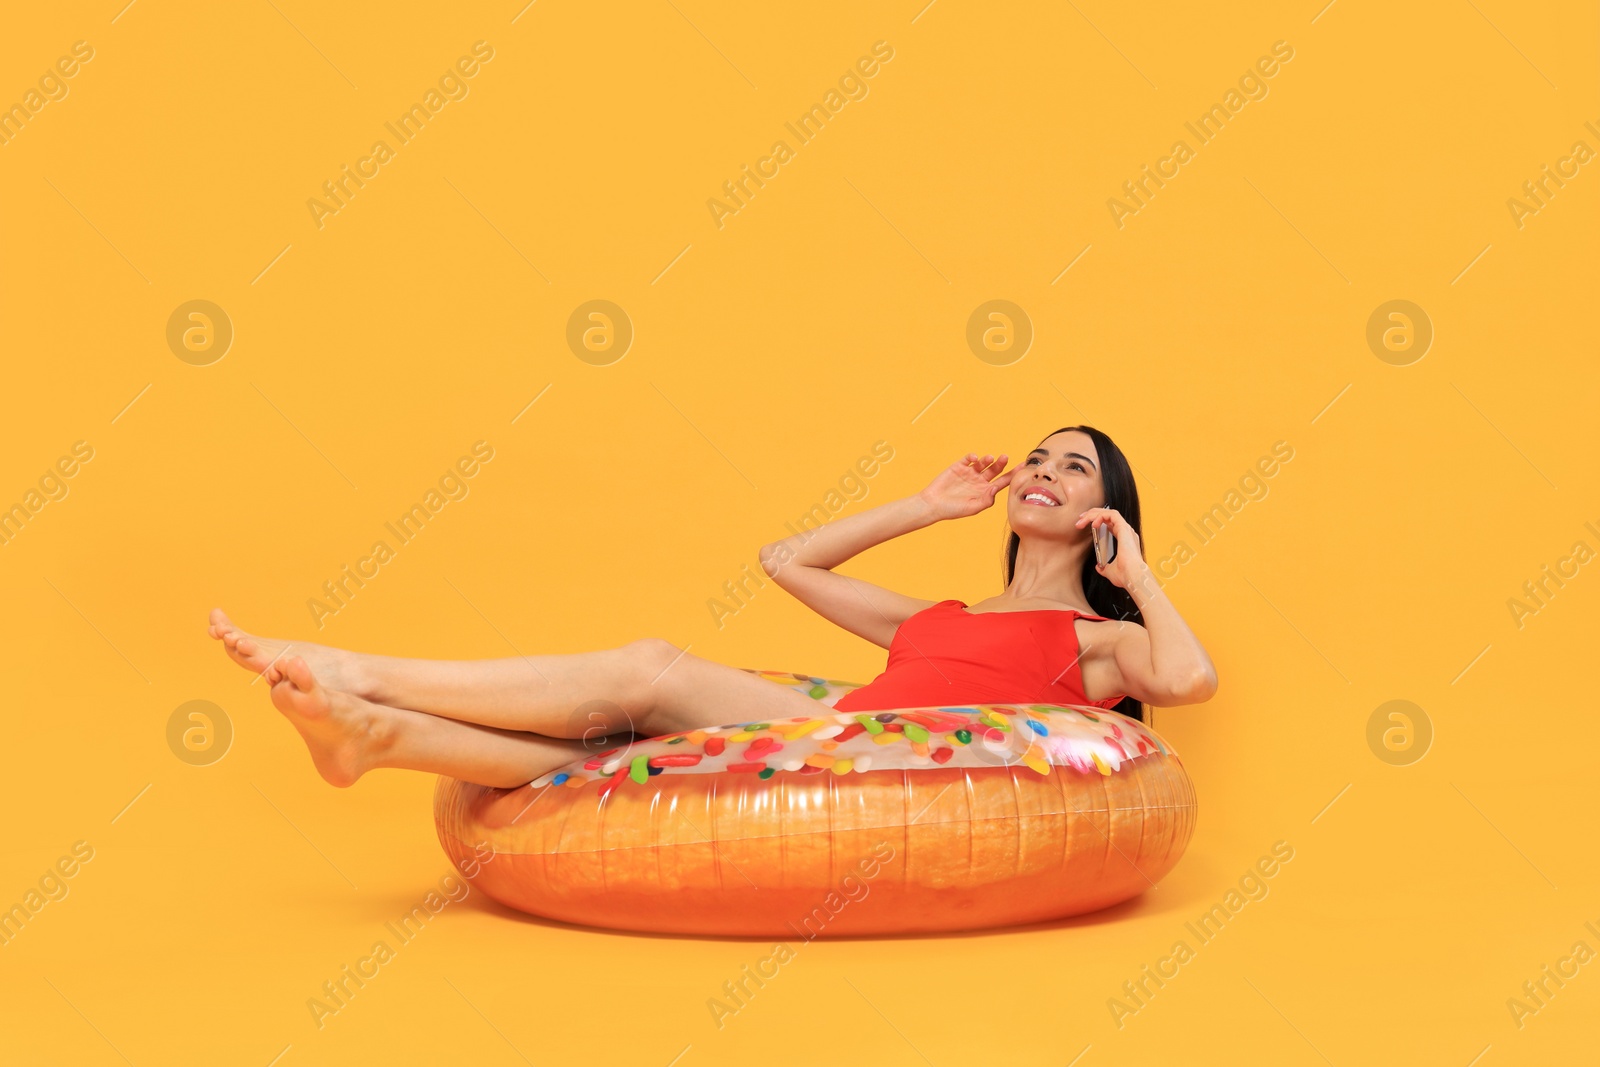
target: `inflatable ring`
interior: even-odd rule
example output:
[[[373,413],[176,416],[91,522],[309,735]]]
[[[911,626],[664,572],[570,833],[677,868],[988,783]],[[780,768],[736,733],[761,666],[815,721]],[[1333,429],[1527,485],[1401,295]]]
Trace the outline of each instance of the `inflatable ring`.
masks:
[[[640,741],[582,759],[515,789],[489,788],[442,777],[435,794],[435,822],[445,853],[490,897],[512,908],[570,923],[640,931],[805,938],[985,928],[1051,920],[1108,907],[1148,890],[1178,862],[1192,836],[1196,817],[1195,791],[1176,753],[1147,725],[1098,707],[1031,704],[980,705],[852,713],[823,712],[856,684],[793,674],[750,672],[816,697],[819,715],[705,728]]]

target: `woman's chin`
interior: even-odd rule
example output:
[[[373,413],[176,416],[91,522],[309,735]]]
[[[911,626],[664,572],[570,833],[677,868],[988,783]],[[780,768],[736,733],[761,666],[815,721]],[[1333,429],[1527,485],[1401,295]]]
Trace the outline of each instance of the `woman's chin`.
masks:
[[[1013,529],[1023,529],[1058,532],[1072,525],[1064,521],[1065,507],[1052,507],[1030,504],[1018,504],[1011,507],[1008,517]]]

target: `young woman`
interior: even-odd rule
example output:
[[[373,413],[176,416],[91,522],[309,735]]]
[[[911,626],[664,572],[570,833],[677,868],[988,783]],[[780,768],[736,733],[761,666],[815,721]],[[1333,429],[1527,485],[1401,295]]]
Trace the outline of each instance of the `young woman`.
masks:
[[[980,703],[1036,702],[1099,705],[1142,718],[1140,704],[1167,706],[1204,702],[1216,691],[1216,674],[1208,655],[1157,584],[1142,556],[1138,495],[1127,460],[1109,437],[1089,426],[1056,430],[1013,470],[1004,470],[1007,457],[966,455],[920,492],[763,547],[760,558],[768,577],[832,622],[890,651],[886,669],[874,681],[838,699],[836,709],[849,711]],[[275,706],[297,727],[324,779],[344,787],[376,767],[407,768],[499,787],[517,787],[556,767],[628,739],[715,725],[817,714],[816,700],[742,670],[690,655],[662,639],[648,638],[603,651],[476,661],[441,661],[395,658],[260,638],[239,631],[220,609],[212,611],[209,630],[236,663],[267,678]],[[974,605],[910,597],[832,570],[865,549],[941,520],[972,516],[987,509],[1004,490],[1008,525],[1002,593]],[[1091,541],[1097,526],[1110,526],[1118,548],[1109,565],[1095,563]]]

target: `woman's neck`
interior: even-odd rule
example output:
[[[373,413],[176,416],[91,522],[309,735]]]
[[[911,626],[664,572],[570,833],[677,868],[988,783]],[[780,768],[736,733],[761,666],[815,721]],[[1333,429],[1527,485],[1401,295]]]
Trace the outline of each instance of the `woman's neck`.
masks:
[[[1041,601],[1073,607],[1087,606],[1081,575],[1085,547],[1065,545],[1057,542],[1042,543],[1032,539],[1021,539],[1019,544],[1010,584],[994,599],[1000,601],[1036,602]]]

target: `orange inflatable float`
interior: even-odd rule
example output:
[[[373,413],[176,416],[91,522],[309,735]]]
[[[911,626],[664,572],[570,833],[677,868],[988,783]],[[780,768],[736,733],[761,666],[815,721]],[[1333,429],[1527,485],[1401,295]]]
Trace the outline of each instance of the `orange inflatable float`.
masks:
[[[435,821],[445,851],[493,900],[533,914],[578,924],[640,931],[805,938],[987,928],[1048,920],[1104,908],[1148,890],[1178,862],[1192,835],[1196,817],[1195,791],[1176,753],[1146,725],[1103,708],[1013,703],[836,714],[825,709],[856,684],[791,674],[752,672],[815,697],[818,715],[713,727],[643,740],[580,760],[516,789],[497,789],[441,778],[435,797]]]

